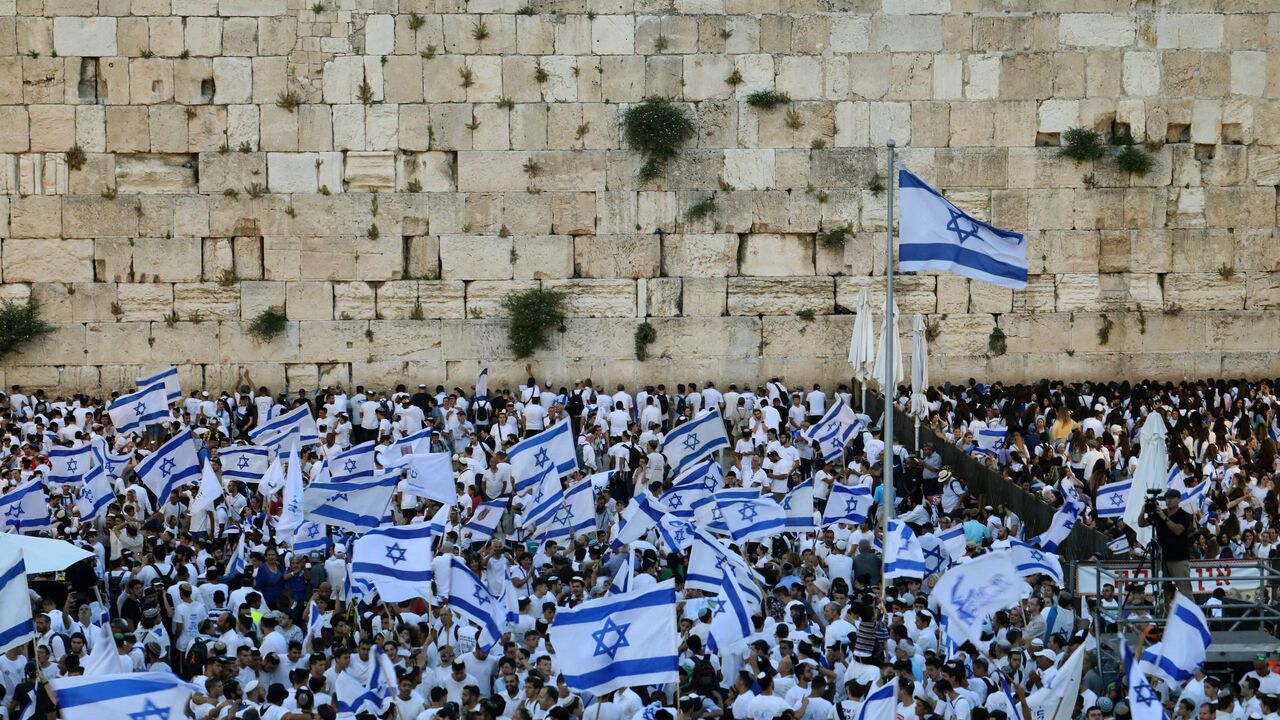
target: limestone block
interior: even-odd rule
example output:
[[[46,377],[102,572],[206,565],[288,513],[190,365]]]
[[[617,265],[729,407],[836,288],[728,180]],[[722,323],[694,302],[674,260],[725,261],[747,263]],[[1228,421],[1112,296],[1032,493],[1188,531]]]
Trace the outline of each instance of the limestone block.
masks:
[[[71,17],[61,16],[53,18],[53,47],[59,56],[68,57],[109,57],[117,55],[117,20],[113,17]]]
[[[467,285],[460,281],[418,281],[418,301],[421,305],[424,317],[430,319],[464,319],[467,302]]]
[[[878,15],[873,17],[871,31],[870,50],[888,50],[894,52],[938,52],[943,50],[942,31],[942,18],[938,16],[902,16]]]
[[[372,334],[371,339],[365,339],[380,360],[389,360],[427,362],[440,362],[442,358],[441,324],[439,320],[376,320],[368,324]]]
[[[102,197],[86,196],[72,196],[64,199],[61,216],[62,222],[61,235],[65,237],[132,237],[137,235],[139,230],[138,206],[140,201],[136,198],[110,200]],[[14,236],[18,237],[17,211],[19,206],[15,204]]]
[[[1027,234],[1029,270],[1031,274],[1052,273],[1094,273],[1098,272],[1099,236],[1096,231],[1066,231],[1050,230],[1044,232]]]
[[[1189,310],[1236,310],[1244,308],[1247,286],[1244,276],[1235,275],[1225,278],[1217,273],[1171,273],[1165,276],[1165,306],[1177,306]]]
[[[571,317],[636,317],[637,311],[636,282],[631,280],[587,279],[545,280],[543,286],[547,289],[560,289],[567,293],[566,308]]]
[[[732,58],[722,55],[694,55],[685,59],[683,64],[684,98],[690,101],[700,101],[718,97],[727,97],[733,89],[724,82],[734,68],[734,62]]]
[[[394,49],[394,18],[390,15],[367,15],[364,35],[366,55],[389,55]]]
[[[1272,272],[1249,272],[1246,279],[1246,308],[1251,309],[1280,307],[1280,273]]]
[[[198,163],[190,154],[157,154],[117,156],[115,181],[118,192],[134,194],[178,194],[195,192],[197,188],[196,174]]]
[[[553,279],[566,278],[573,275],[574,257],[574,238],[567,236],[556,235],[538,236],[517,236],[512,237],[511,259],[513,278],[517,280],[536,279]]]
[[[240,317],[238,289],[233,286],[224,287],[216,283],[176,283],[173,287],[173,311],[180,320],[191,322],[202,322],[206,320],[236,320]]]
[[[6,358],[6,363],[9,367],[6,371],[6,378],[17,384],[23,384],[20,374],[13,366],[42,365],[76,365],[85,361],[86,335],[85,326],[79,323],[54,324],[53,331],[21,347],[14,355]],[[76,372],[68,367],[69,375],[76,376]]]
[[[834,312],[834,282],[830,277],[760,278],[735,277],[728,280],[728,310],[730,315],[792,315],[805,311],[813,311],[820,315],[827,315]]]
[[[583,236],[575,238],[574,250],[575,254],[574,270],[577,276],[589,278],[656,278],[660,273],[662,240],[658,235],[640,234]]]
[[[644,310],[643,315],[647,317],[676,317],[680,315],[680,310],[682,291],[682,278],[652,278],[640,280],[637,284],[637,291],[643,300]]]
[[[1146,97],[1156,95],[1160,88],[1160,61],[1159,54],[1152,52],[1125,52],[1123,62],[1123,86],[1125,94],[1133,96]]]
[[[775,186],[774,160],[774,150],[770,149],[725,149],[724,174],[724,181],[736,189],[763,189]]]
[[[203,193],[219,193],[228,188],[241,190],[255,182],[262,182],[266,176],[267,164],[266,156],[261,153],[240,153],[200,153],[199,158],[199,190]]]
[[[286,308],[286,284],[279,282],[243,281],[239,283],[241,319],[250,321],[264,311],[272,307]]]
[[[311,193],[318,192],[319,187],[317,171],[318,155],[314,153],[291,153],[274,152],[266,154],[267,164],[267,186],[272,192],[285,193]]]
[[[66,282],[90,282],[94,280],[93,265],[93,241],[85,239],[65,240],[52,239],[42,240],[9,239],[3,243],[3,275],[6,283],[51,281]]]
[[[542,287],[542,283],[536,280],[506,281],[477,280],[466,283],[465,316],[469,319],[483,319],[506,318],[510,316],[503,306],[503,301],[510,293]]]
[[[327,282],[290,282],[285,284],[285,307],[288,317],[292,320],[331,320],[335,318],[334,307],[334,289]]]
[[[686,277],[682,279],[681,296],[681,315],[688,317],[719,317],[727,314],[727,279],[722,277],[709,277],[705,278],[693,277]]]
[[[635,40],[634,17],[629,15],[605,15],[596,17],[590,24],[591,28],[592,53],[598,55],[629,55],[633,53]]]
[[[115,317],[110,314],[111,304],[116,301],[116,288],[114,283],[104,282],[86,283],[35,283],[31,285],[5,285],[7,300],[22,302],[29,298],[39,303],[42,315],[48,322],[92,322],[113,321]]]
[[[513,276],[512,254],[514,243],[513,238],[463,235],[443,235],[439,238],[441,278],[445,280],[511,280]]]
[[[843,187],[867,187],[871,179],[876,173],[874,149],[862,147],[835,148],[812,151],[811,156],[810,182],[816,187],[827,189]]]
[[[216,57],[213,61],[213,69],[215,89],[214,102],[218,105],[250,102],[252,97],[252,62],[249,58],[226,57]]]
[[[967,57],[968,80],[965,87],[965,97],[972,100],[986,100],[998,98],[1001,81],[1002,64],[1000,56],[993,54],[974,54]]]
[[[969,287],[969,312],[976,313],[1001,314],[1012,311],[1013,293],[1011,289],[980,282],[970,282]]]
[[[937,312],[936,275],[906,275],[895,277],[894,296],[900,314],[919,312],[927,314]],[[872,306],[884,308],[886,285],[884,276],[836,277],[836,307],[850,312],[856,307],[858,296],[862,288],[868,287]]]
[[[552,233],[577,236],[582,235],[590,235],[596,231],[596,195],[592,193],[554,193],[551,198],[552,210]]]
[[[361,282],[343,282],[332,284],[333,302],[333,317],[339,320],[356,320],[373,319],[376,315],[376,293],[373,287],[369,283]]]
[[[811,236],[799,235],[748,234],[743,242],[744,246],[740,252],[739,273],[748,276],[766,276],[770,277],[808,275],[814,275],[813,240]]]
[[[59,152],[67,150],[76,144],[76,131],[75,108],[71,106],[57,105],[33,105],[28,108],[30,125],[30,151],[35,152]]]
[[[1126,47],[1132,44],[1135,36],[1135,18],[1130,16],[1095,13],[1065,13],[1058,18],[1058,36],[1063,45],[1085,47]]]
[[[662,272],[667,276],[721,278],[730,275],[736,275],[738,271],[739,237],[734,234],[663,234],[662,239]]]
[[[173,312],[173,286],[166,283],[122,283],[117,286],[117,295],[121,312],[118,319],[122,322],[151,321],[160,321]]]
[[[199,238],[176,237],[178,238],[136,238],[133,243],[133,267],[135,275],[139,282],[170,282],[197,281],[201,278],[202,262],[202,244]]]
[[[394,191],[396,182],[394,152],[349,152],[346,156],[344,177],[348,190],[354,192],[389,192]]]
[[[1191,48],[1216,48],[1221,45],[1224,28],[1224,16],[1219,14],[1171,13],[1162,13],[1155,16],[1155,25],[1156,47],[1184,49]]]
[[[762,321],[758,318],[744,317],[723,317],[719,318],[699,318],[693,321],[681,318],[650,320],[656,331],[657,339],[649,348],[650,356],[685,357],[693,347],[715,347],[722,358],[755,358],[759,357]]]
[[[1266,187],[1232,187],[1228,188],[1206,188],[1205,223],[1210,227],[1274,227],[1276,223],[1276,188]]]

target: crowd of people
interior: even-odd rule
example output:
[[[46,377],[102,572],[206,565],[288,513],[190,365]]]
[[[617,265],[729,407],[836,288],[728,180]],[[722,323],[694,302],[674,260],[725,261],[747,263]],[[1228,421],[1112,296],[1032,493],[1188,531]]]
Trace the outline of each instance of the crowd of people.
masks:
[[[995,471],[1059,507],[1072,501],[1091,506],[1099,488],[1131,477],[1137,468],[1139,429],[1150,412],[1164,416],[1169,457],[1180,483],[1150,520],[1171,569],[1184,559],[1276,559],[1280,518],[1275,480],[1279,401],[1270,382],[947,384],[925,392],[926,442],[916,454],[898,442],[887,449],[877,419],[867,414],[851,384],[712,383],[606,388],[587,379],[565,386],[529,380],[478,396],[473,388],[331,388],[273,395],[268,388],[189,392],[144,433],[118,433],[105,410],[116,397],[56,396],[15,386],[3,400],[5,491],[47,472],[52,448],[93,446],[98,457],[129,457],[111,480],[114,497],[100,517],[82,522],[72,488],[49,483],[50,536],[88,548],[94,556],[57,575],[30,578],[37,639],[0,655],[1,717],[57,717],[52,679],[81,674],[97,643],[108,642],[133,671],[169,671],[196,684],[185,714],[199,720],[344,718],[336,689],[343,675],[367,684],[381,649],[395,666],[394,695],[380,717],[404,720],[655,720],[732,718],[746,720],[855,720],[869,693],[896,677],[897,720],[1027,720],[1022,698],[1050,684],[1075,648],[1096,645],[1094,614],[1111,630],[1121,623],[1123,596],[1151,589],[1105,587],[1098,596],[1076,597],[1053,575],[1029,573],[1022,603],[992,617],[981,645],[951,643],[928,599],[938,573],[885,581],[876,517],[727,546],[750,562],[764,598],[746,638],[714,648],[706,592],[684,587],[690,557],[643,542],[621,550],[609,544],[629,503],[642,496],[658,503],[676,480],[662,445],[666,435],[710,409],[721,413],[730,445],[720,456],[724,488],[754,489],[778,499],[810,480],[818,515],[837,485],[868,488],[880,508],[886,464],[893,466],[895,515],[920,536],[962,528],[964,543],[956,564],[1031,538],[1021,518],[999,503],[987,505],[942,460],[942,442],[980,457]],[[300,449],[301,474],[311,480],[327,460],[365,441],[377,444],[381,467],[393,442],[422,433],[424,451],[450,455],[457,493],[434,553],[463,561],[511,611],[498,643],[484,644],[480,629],[433,596],[390,603],[350,589],[351,536],[329,528],[328,541],[302,551],[279,522],[283,497],[224,471],[220,454],[250,443],[253,430],[305,404],[314,417],[320,442]],[[558,613],[608,593],[622,561],[636,551],[635,585],[673,580],[679,592],[680,682],[671,685],[629,687],[595,698],[568,686],[549,631]],[[563,542],[543,541],[520,523],[531,502],[518,488],[506,451],[568,418],[575,439],[578,467],[563,478],[566,487],[597,477],[594,527]],[[1253,670],[1237,677],[1200,674],[1188,683],[1157,683],[1168,717],[1207,720],[1280,719],[1280,643],[1259,649]],[[137,479],[136,466],[169,438],[190,434],[224,489],[214,506],[192,513],[195,483],[158,498]],[[1087,653],[1072,718],[1125,720],[1132,714],[1116,670]],[[441,516],[440,506],[402,488],[391,499],[390,515],[398,526]],[[812,439],[812,429],[839,403],[849,410],[850,430],[837,452]],[[503,500],[502,520],[489,536],[477,538],[463,529],[480,507]],[[1085,507],[1080,520],[1116,538],[1134,539],[1137,529]],[[232,555],[242,544],[249,552],[243,568]]]

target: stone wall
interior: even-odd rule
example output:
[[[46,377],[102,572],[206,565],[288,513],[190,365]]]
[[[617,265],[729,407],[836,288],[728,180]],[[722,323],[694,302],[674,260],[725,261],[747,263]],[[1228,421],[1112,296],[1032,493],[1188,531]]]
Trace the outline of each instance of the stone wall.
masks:
[[[1280,256],[1276,234],[1280,151],[1280,8],[1264,0],[559,0],[0,0],[0,278],[5,298],[39,300],[57,332],[4,360],[2,382],[68,388],[125,386],[141,371],[177,363],[188,385],[378,383],[393,379],[470,384],[482,364],[498,378],[591,376],[599,381],[752,380],[768,373],[829,381],[849,374],[844,360],[858,289],[884,292],[885,138],[896,138],[902,161],[973,215],[1027,233],[1032,276],[1028,289],[1015,293],[947,275],[901,276],[897,285],[905,338],[911,312],[927,313],[932,327],[934,379],[1280,374]],[[650,95],[674,98],[696,119],[699,133],[659,182],[638,183],[639,156],[622,141],[621,114]],[[569,289],[572,319],[550,348],[526,363],[509,355],[501,300],[510,290],[539,286]],[[1150,143],[1156,164],[1145,177],[1122,173],[1110,159],[1080,164],[1058,157],[1060,133],[1080,124]],[[250,321],[270,305],[287,309],[288,333],[265,345],[245,333]],[[632,333],[646,317],[658,333],[647,362],[636,361]],[[761,88],[787,93],[790,105],[764,112],[743,100]],[[843,248],[824,248],[815,234],[843,226],[853,231]],[[690,221],[685,210],[712,195],[715,212]],[[995,327],[1006,335],[1007,354],[991,355]]]

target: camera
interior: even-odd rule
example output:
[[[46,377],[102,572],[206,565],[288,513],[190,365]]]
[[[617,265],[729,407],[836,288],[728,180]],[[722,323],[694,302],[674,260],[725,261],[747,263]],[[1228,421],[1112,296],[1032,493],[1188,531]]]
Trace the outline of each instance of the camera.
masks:
[[[1158,489],[1146,489],[1143,501],[1143,514],[1151,521],[1159,511],[1164,492]]]

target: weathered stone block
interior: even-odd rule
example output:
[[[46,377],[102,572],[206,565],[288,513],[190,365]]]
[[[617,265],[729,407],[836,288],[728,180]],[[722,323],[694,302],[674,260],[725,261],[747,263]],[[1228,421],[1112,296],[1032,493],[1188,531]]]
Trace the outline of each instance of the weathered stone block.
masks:
[[[585,279],[547,280],[543,285],[546,289],[559,289],[567,292],[566,307],[570,316],[579,317],[637,317],[636,281],[630,280]]]
[[[814,242],[811,236],[790,235],[750,234],[745,237],[740,255],[739,273],[748,276],[793,276],[814,274]]]
[[[460,235],[443,235],[439,237],[441,278],[447,280],[509,280],[513,278],[514,263],[512,257],[514,242],[511,237],[499,237]]]
[[[61,57],[109,57],[117,55],[117,21],[115,17],[64,17],[53,18],[53,34],[54,48]]]
[[[695,277],[722,277],[738,274],[739,237],[735,234],[671,234],[662,236],[662,270],[666,276]]]
[[[728,279],[728,310],[730,315],[793,315],[806,311],[813,311],[820,315],[828,315],[834,312],[835,297],[833,279],[825,277],[798,277],[760,278],[737,277]]]
[[[235,286],[225,286],[215,283],[176,283],[173,287],[173,310],[178,320],[199,324],[206,320],[238,320],[240,316],[239,300],[240,291]]]
[[[532,279],[556,279],[569,277],[573,274],[574,252],[574,239],[568,236],[552,235],[550,236],[514,236],[511,254],[512,270],[513,278],[517,280]]]
[[[574,239],[574,268],[578,276],[590,278],[641,278],[658,277],[660,270],[662,237],[655,235],[630,234],[626,235],[584,235]]]
[[[1166,307],[1175,305],[1188,310],[1233,310],[1244,309],[1247,287],[1245,278],[1237,275],[1226,277],[1218,273],[1171,273],[1165,276],[1165,301]]]

